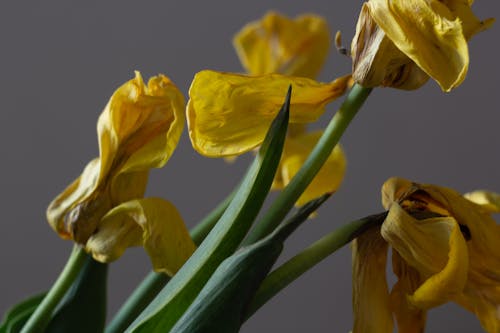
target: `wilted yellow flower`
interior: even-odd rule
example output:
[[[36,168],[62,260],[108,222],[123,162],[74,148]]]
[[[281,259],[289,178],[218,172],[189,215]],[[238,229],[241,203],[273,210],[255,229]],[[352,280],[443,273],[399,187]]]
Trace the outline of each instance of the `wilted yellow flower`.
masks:
[[[173,205],[166,201],[154,198],[142,199],[146,188],[149,169],[162,167],[170,157],[176,147],[183,129],[184,115],[184,99],[181,93],[169,79],[162,75],[151,78],[146,87],[140,74],[136,71],[136,77],[126,83],[116,90],[98,120],[98,132],[100,157],[93,160],[88,164],[81,175],[49,205],[47,212],[48,223],[62,237],[84,245],[96,260],[105,262],[117,259],[128,246],[143,245],[152,259],[154,269],[173,274],[190,255],[194,249],[194,245],[179,214]],[[175,252],[175,258],[169,258],[171,254],[166,252]],[[176,235],[176,242],[171,241],[172,235]]]
[[[283,15],[273,12],[269,12],[260,20],[249,23],[235,36],[233,43],[242,64],[250,75],[260,75],[274,73],[296,76],[302,76],[312,78],[316,77],[324,63],[330,47],[330,37],[328,25],[324,19],[316,15],[307,14],[291,19]]]
[[[319,72],[325,60],[329,50],[331,37],[327,23],[322,17],[316,15],[308,14],[292,19],[274,12],[269,12],[259,21],[252,22],[246,25],[234,38],[234,45],[242,64],[250,75],[262,75],[274,73],[305,77],[314,79]],[[308,133],[304,123],[291,123],[289,128],[281,160],[272,186],[272,190],[279,190],[286,186],[298,171],[312,150],[323,131]],[[327,192],[333,192],[337,190],[344,176],[346,161],[342,149],[339,144],[332,153],[325,164],[297,202],[299,206]],[[263,118],[262,125],[269,126],[270,120]],[[282,96],[278,96],[277,102],[282,104]],[[321,111],[323,106],[316,111]],[[342,85],[347,84],[343,80]],[[280,109],[277,104],[276,110]]]
[[[353,244],[353,302],[355,315],[354,332],[393,332],[392,313],[396,319],[399,332],[422,332],[425,326],[426,310],[450,301],[456,302],[476,315],[487,332],[496,333],[500,331],[500,318],[498,312],[500,304],[500,227],[491,216],[492,206],[499,212],[498,202],[485,202],[481,205],[472,202],[453,190],[432,185],[422,185],[398,178],[392,178],[385,183],[382,190],[383,204],[389,213],[381,228],[375,228],[357,238]],[[385,276],[388,245],[392,247],[393,271],[399,279],[389,294]]]
[[[489,28],[493,24],[493,19],[481,21],[473,14],[471,8],[473,0],[369,0],[362,7],[351,49],[353,60],[353,79],[365,87],[388,86],[404,89],[415,89],[424,84],[430,75],[445,91],[449,91],[460,84],[465,78],[469,63],[467,40],[477,33]]]

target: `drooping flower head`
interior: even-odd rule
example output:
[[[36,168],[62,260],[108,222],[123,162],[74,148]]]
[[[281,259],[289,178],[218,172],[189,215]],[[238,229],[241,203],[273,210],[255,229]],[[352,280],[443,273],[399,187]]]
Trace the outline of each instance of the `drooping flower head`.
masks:
[[[421,87],[430,76],[439,84],[444,91],[449,91],[462,83],[466,75],[469,63],[469,57],[467,41],[475,34],[489,28],[495,20],[491,19],[481,21],[472,13],[471,6],[474,1],[468,0],[370,0],[363,5],[356,29],[356,34],[352,42],[351,51],[353,59],[353,79],[365,87],[388,86],[403,89],[415,89]]]
[[[234,44],[243,66],[251,76],[210,71],[203,71],[196,74],[190,89],[190,100],[187,107],[189,132],[193,147],[201,154],[212,157],[223,157],[239,155],[258,147],[262,141],[271,122],[280,108],[288,86],[292,85],[291,115],[289,131],[285,144],[282,159],[272,189],[280,189],[286,186],[302,165],[321,135],[321,131],[308,134],[306,124],[317,120],[323,113],[326,104],[344,93],[350,81],[350,76],[346,76],[329,83],[319,83],[313,80],[323,65],[329,50],[331,38],[326,20],[316,15],[308,14],[292,19],[277,13],[269,12],[260,20],[248,24],[234,37]],[[339,187],[345,171],[345,157],[339,145],[334,151],[311,185],[306,190],[298,202],[299,205],[318,195],[334,191]]]
[[[385,183],[382,190],[382,203],[389,213],[381,228],[375,228],[355,240],[353,248],[353,301],[355,316],[354,332],[392,332],[394,314],[400,332],[423,332],[427,310],[450,301],[456,302],[476,315],[487,332],[494,333],[500,331],[500,318],[497,313],[500,302],[500,227],[491,216],[492,211],[500,212],[500,206],[494,201],[475,203],[451,189],[432,185],[422,185],[398,178],[392,178]],[[392,247],[393,270],[398,280],[389,294],[385,274],[386,259],[388,246]],[[498,195],[482,195],[491,198]]]
[[[62,238],[71,239],[84,246],[97,260],[105,262],[117,259],[128,246],[144,245],[152,257],[155,268],[171,273],[179,267],[166,267],[158,252],[166,247],[165,240],[171,237],[163,233],[180,234],[178,244],[184,244],[178,254],[179,260],[183,262],[194,248],[180,216],[173,205],[159,198],[142,199],[146,188],[149,169],[162,167],[171,156],[177,144],[183,129],[184,115],[184,98],[175,85],[165,76],[161,75],[151,78],[146,87],[140,74],[136,71],[136,77],[123,85],[115,91],[99,118],[97,127],[98,131],[100,157],[93,160],[88,164],[80,176],[49,205],[47,212],[48,223]],[[154,209],[175,216],[167,223]]]

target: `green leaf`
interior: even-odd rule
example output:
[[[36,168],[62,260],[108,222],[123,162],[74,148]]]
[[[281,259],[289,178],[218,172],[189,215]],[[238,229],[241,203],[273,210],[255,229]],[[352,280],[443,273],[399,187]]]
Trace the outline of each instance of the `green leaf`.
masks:
[[[273,122],[259,151],[248,171],[232,201],[213,229],[192,256],[152,302],[131,325],[126,332],[152,332],[157,331],[168,332],[182,315],[192,302],[220,263],[234,252],[243,239],[260,209],[268,193],[279,163],[287,130],[291,89],[289,89],[286,100],[277,117]]]
[[[35,310],[45,296],[47,292],[43,292],[34,296],[32,296],[22,301],[14,306],[5,313],[4,317],[0,326],[0,333],[15,333],[19,332],[24,324]]]
[[[304,205],[290,220],[280,226],[271,234],[257,243],[241,249],[224,261],[220,265],[189,308],[172,329],[169,333],[205,333],[209,332],[228,333],[238,332],[243,321],[246,308],[259,286],[278,258],[282,251],[286,238],[322,204],[330,195],[326,195]]]
[[[54,314],[44,333],[61,333],[65,332],[80,333],[86,333],[90,332],[94,333],[103,332],[106,318],[106,300],[107,278],[108,265],[93,260],[91,256],[87,256],[86,261],[77,279]]]

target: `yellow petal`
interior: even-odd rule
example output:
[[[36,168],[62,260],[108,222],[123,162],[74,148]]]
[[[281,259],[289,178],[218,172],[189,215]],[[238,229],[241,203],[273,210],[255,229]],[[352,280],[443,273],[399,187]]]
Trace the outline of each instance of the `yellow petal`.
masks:
[[[381,232],[382,236],[401,256],[409,265],[413,267],[426,279],[423,283],[408,300],[411,304],[420,309],[428,309],[455,299],[462,293],[467,280],[469,265],[469,257],[466,242],[455,219],[448,217],[418,220],[407,214],[405,210],[397,204],[392,204],[387,217],[382,226]]]
[[[356,28],[356,34],[352,41],[351,48],[353,79],[356,82],[365,87],[370,87],[385,86],[408,90],[416,89],[420,87],[428,81],[429,76],[418,67],[413,60],[400,51],[373,19],[367,3],[365,3],[362,8]]]
[[[275,74],[253,77],[205,70],[196,74],[189,90],[190,99],[187,107],[189,134],[193,146],[200,154],[212,157],[218,157],[242,154],[261,144],[271,123],[283,104],[287,89],[292,84],[292,94],[290,112],[290,123],[306,123],[315,121],[323,112],[326,104],[340,96],[345,92],[350,77],[346,76],[329,83],[319,83],[308,78],[291,77]]]
[[[86,245],[87,251],[91,252],[95,259],[102,262],[113,261],[122,255],[126,248],[142,244],[150,257],[155,271],[163,272],[171,276],[179,269],[195,250],[195,246],[177,209],[169,202],[159,198],[148,198],[129,201],[116,207],[103,217],[98,230],[89,240]]]
[[[461,22],[444,4],[437,0],[370,0],[368,4],[372,17],[396,46],[439,84],[444,91],[448,91],[457,86],[463,81],[467,72],[469,62],[468,47],[462,28]]]
[[[50,203],[47,209],[46,215],[49,224],[62,238],[69,239],[71,238],[71,232],[67,227],[65,223],[66,214],[73,208],[75,204],[88,198],[96,188],[97,180],[99,175],[100,163],[98,157],[90,162],[87,165],[80,176]]]
[[[346,164],[346,160],[345,155],[340,145],[337,145],[330,155],[327,160],[313,180],[300,197],[296,204],[300,206],[326,193],[333,193],[339,188],[345,174]],[[300,169],[322,134],[322,131],[307,133],[294,137],[288,137],[285,143],[284,150],[279,172],[284,186],[286,186]]]
[[[467,40],[474,35],[491,27],[495,20],[496,19],[490,18],[483,21],[479,20],[473,13],[471,7],[473,1],[469,0],[444,0],[443,2],[453,14],[455,16],[459,18],[461,22],[464,35]]]
[[[315,15],[303,15],[293,19],[274,12],[269,12],[259,21],[255,21],[248,24],[235,36],[233,43],[241,62],[249,74],[256,75],[275,73],[313,78],[318,74],[326,58],[330,45],[330,37],[328,25],[324,19]]]
[[[381,238],[379,228],[372,228],[361,235],[352,242],[353,296],[354,326],[352,333],[389,333],[393,331],[393,323],[390,305],[390,301],[386,277],[387,243]]]
[[[464,196],[467,199],[479,205],[483,208],[489,212],[494,213],[500,213],[500,194],[485,190],[479,190],[473,192],[465,193]]]
[[[391,301],[391,308],[395,316],[398,328],[398,332],[405,333],[421,333],[425,331],[426,315],[426,311],[416,308],[408,302],[408,295],[413,294],[421,283],[421,278],[419,272],[415,269],[407,264],[401,257],[396,250],[392,250],[392,260],[393,270],[398,279],[398,280],[391,291],[390,297]]]
[[[100,180],[113,175],[130,172],[141,171],[163,166],[172,154],[182,133],[184,118],[184,98],[175,85],[166,77],[162,75],[150,79],[146,87],[140,74],[136,71],[136,77],[123,85],[115,91],[99,119],[98,124],[98,129],[101,163]]]

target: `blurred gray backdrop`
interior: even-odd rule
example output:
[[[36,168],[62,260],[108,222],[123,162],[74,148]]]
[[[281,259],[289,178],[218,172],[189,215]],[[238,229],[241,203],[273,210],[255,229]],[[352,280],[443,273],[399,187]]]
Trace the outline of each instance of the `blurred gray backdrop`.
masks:
[[[89,160],[97,155],[96,120],[114,89],[133,77],[133,70],[140,70],[145,78],[164,72],[186,93],[194,73],[205,68],[237,72],[243,70],[231,45],[232,36],[248,21],[258,19],[270,8],[292,16],[307,12],[322,14],[328,20],[332,33],[341,29],[347,45],[353,35],[361,1],[121,1],[1,1],[0,6],[1,75],[0,80],[0,150],[2,158],[0,181],[1,228],[0,237],[0,314],[10,305],[31,294],[48,288],[59,274],[73,244],[62,240],[48,227],[45,218],[46,205],[77,176]],[[433,81],[414,93],[381,88],[376,89],[342,140],[348,159],[348,172],[341,189],[319,212],[319,217],[302,227],[288,242],[284,256],[289,257],[334,228],[356,218],[381,211],[379,188],[388,177],[396,175],[423,182],[445,185],[464,192],[479,188],[500,191],[500,160],[499,65],[500,54],[499,39],[500,27],[497,23],[492,29],[477,36],[470,43],[471,64],[467,80],[457,89],[445,95]],[[352,328],[350,250],[344,248],[307,273],[261,310],[243,328],[243,332],[346,332]],[[165,167],[152,173],[148,194],[165,197],[176,204],[189,225],[193,225],[230,191],[244,172],[251,157],[241,158],[231,166],[221,160],[203,158],[194,152],[185,133],[175,154]],[[149,260],[141,249],[132,249],[111,267],[109,283],[110,313],[114,313],[126,296],[150,269]],[[451,303],[429,312],[428,332],[481,332],[477,318]],[[325,82],[350,71],[350,61],[332,51],[321,77]],[[476,2],[475,11],[479,17],[499,16],[500,2],[490,0]],[[324,124],[340,103],[331,104],[323,118]]]

